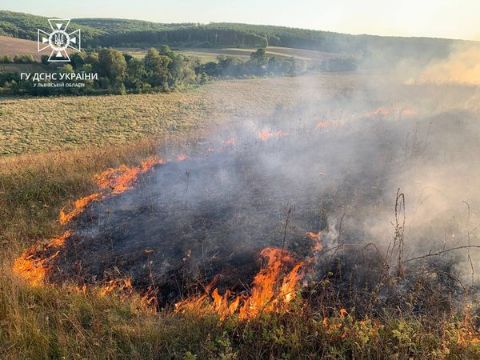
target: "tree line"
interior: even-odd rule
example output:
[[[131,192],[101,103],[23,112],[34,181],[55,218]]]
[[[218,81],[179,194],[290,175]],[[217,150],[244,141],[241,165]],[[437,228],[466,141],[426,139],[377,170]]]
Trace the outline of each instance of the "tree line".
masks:
[[[111,48],[104,48],[74,53],[70,57],[72,62],[48,71],[66,73],[98,73],[98,80],[92,81],[85,81],[84,87],[74,87],[62,88],[61,93],[77,95],[90,94],[114,94],[163,92],[194,85],[201,85],[213,78],[230,77],[285,75],[293,75],[305,70],[304,64],[299,63],[292,58],[282,58],[268,55],[262,47],[252,53],[248,60],[227,56],[218,56],[216,60],[203,64],[198,59],[174,52],[167,46],[162,46],[158,49],[154,48],[149,49],[143,57],[136,57]],[[0,93],[5,94],[49,95],[59,93],[58,88],[40,87],[32,81],[20,80],[19,73],[5,72],[0,74]],[[41,62],[48,65],[48,56],[44,55]]]
[[[36,62],[33,56],[31,55],[16,55],[12,57],[11,57],[7,55],[3,55],[5,56],[0,56],[0,64],[12,64],[10,63],[17,64],[31,64]]]

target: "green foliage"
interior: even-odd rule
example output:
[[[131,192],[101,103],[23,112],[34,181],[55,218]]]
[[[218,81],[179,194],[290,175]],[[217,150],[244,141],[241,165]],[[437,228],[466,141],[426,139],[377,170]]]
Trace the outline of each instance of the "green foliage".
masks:
[[[13,61],[9,56],[5,55],[6,56],[1,56],[0,59],[0,64],[8,64],[13,62]]]
[[[62,66],[61,71],[64,73],[72,73],[74,72],[73,68],[71,64],[66,64]]]
[[[233,77],[250,76],[283,75],[295,75],[298,71],[294,58],[281,58],[273,56],[268,56],[262,47],[251,54],[250,60],[243,62],[237,58],[229,56],[219,56],[216,63],[212,62],[199,66],[197,73],[212,77],[220,77],[229,76]]]
[[[49,56],[47,55],[42,55],[41,58],[41,63],[44,65],[48,65],[49,63],[48,58],[49,60]]]
[[[5,35],[23,39],[36,40],[37,38],[37,33],[38,29],[43,29],[48,30],[49,27],[48,18],[44,17],[27,14],[8,11],[0,11],[0,35]],[[82,40],[86,41],[87,43],[97,36],[101,35],[102,31],[92,28],[72,23],[72,27],[82,30]]]
[[[18,64],[29,64],[36,63],[36,62],[32,55],[15,55],[13,59],[13,63]]]
[[[381,53],[382,57],[375,60],[380,63],[388,64],[401,58],[409,57],[424,61],[448,55],[452,46],[456,44],[460,45],[468,42],[445,39],[389,37],[366,35],[353,35],[324,31],[309,30],[275,26],[254,25],[230,23],[192,24],[166,24],[124,19],[72,19],[71,26],[82,30],[82,42],[86,48],[103,47],[157,47],[162,44],[180,47],[217,47],[264,48],[268,46],[276,46],[315,50],[369,57],[373,54]],[[35,40],[37,35],[37,29],[48,27],[47,17],[43,17],[0,10],[0,34],[21,38]],[[476,45],[472,41],[468,45]]]
[[[98,70],[99,76],[108,78],[113,84],[118,84],[123,82],[125,78],[127,69],[127,64],[125,59],[121,52],[113,49],[101,49],[98,54]]]
[[[281,75],[293,75],[299,71],[293,58],[279,58],[267,55],[265,49],[261,48],[252,53],[250,60],[244,61],[234,57],[219,56],[216,62],[201,64],[198,60],[176,53],[165,45],[158,49],[154,48],[149,49],[143,59],[134,57],[111,48],[104,48],[71,54],[71,62],[57,69],[61,72],[67,73],[96,72],[100,78],[96,81],[86,81],[84,88],[72,87],[62,87],[62,94],[81,95],[110,93],[115,94],[138,93],[168,91],[196,84],[206,84],[210,78]],[[0,73],[0,91],[4,94],[24,94],[40,96],[53,94],[58,90],[55,88],[33,86],[32,81],[19,81],[18,75]],[[14,58],[15,62],[27,63],[34,60],[27,56]],[[41,63],[48,64],[48,56],[44,56]]]
[[[169,70],[169,66],[172,60],[170,57],[164,55],[160,55],[159,51],[153,48],[151,48],[147,53],[144,59],[144,65],[146,72],[146,77],[147,81],[151,86],[156,87],[163,87],[164,89],[168,89],[168,81],[170,77]]]

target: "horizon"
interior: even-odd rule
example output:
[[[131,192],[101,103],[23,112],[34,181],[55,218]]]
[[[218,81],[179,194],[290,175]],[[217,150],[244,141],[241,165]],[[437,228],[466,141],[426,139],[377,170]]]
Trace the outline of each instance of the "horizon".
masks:
[[[423,3],[414,5],[414,1],[408,0],[393,7],[379,0],[369,0],[360,5],[351,0],[346,0],[333,4],[323,1],[301,0],[295,4],[290,4],[283,0],[273,3],[269,0],[256,4],[251,0],[229,6],[216,0],[207,3],[203,1],[187,0],[181,5],[147,0],[142,2],[144,6],[137,6],[133,8],[130,2],[108,0],[103,2],[100,8],[91,0],[87,0],[79,4],[61,4],[52,0],[46,0],[41,3],[31,0],[26,0],[21,3],[11,0],[5,0],[2,9],[6,11],[20,12],[28,14],[49,17],[84,18],[136,20],[158,23],[194,23],[198,24],[221,23],[235,23],[253,25],[275,26],[358,35],[390,36],[397,37],[420,37],[471,40],[476,41],[480,40],[480,31],[476,25],[480,20],[480,3],[469,0],[459,8],[452,0],[442,0],[433,5]],[[56,8],[54,15],[49,9]],[[254,14],[250,9],[255,9]],[[376,11],[368,10],[372,8]]]

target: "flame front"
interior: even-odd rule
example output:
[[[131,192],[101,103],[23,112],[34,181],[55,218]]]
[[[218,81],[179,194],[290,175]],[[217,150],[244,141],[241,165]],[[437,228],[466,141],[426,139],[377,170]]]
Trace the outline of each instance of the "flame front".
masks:
[[[37,249],[36,246],[31,247],[15,260],[12,268],[13,272],[24,279],[33,286],[39,286],[43,284],[50,267],[50,261],[56,258],[60,251],[55,249],[59,249],[64,246],[65,241],[71,236],[71,232],[67,231],[61,236],[51,239],[45,246],[45,248],[53,251],[53,254],[45,258],[40,258],[34,257]]]
[[[148,171],[154,166],[158,164],[165,164],[164,160],[155,157],[151,157],[135,167],[128,167],[124,165],[114,169],[108,169],[100,174],[95,176],[95,180],[102,191],[84,197],[75,201],[72,210],[67,212],[64,208],[60,211],[59,218],[60,223],[64,225],[68,223],[82,213],[88,205],[95,201],[99,201],[110,195],[117,195],[129,189],[133,186],[139,175]],[[63,235],[49,240],[47,244],[42,246],[44,257],[37,256],[43,252],[37,252],[38,246],[34,245],[21,254],[14,262],[12,271],[34,286],[38,286],[44,284],[47,275],[51,267],[50,262],[57,257],[66,240],[73,234],[67,230]]]
[[[110,189],[113,194],[119,194],[124,192],[132,187],[140,174],[142,174],[148,171],[154,166],[158,164],[165,164],[164,160],[152,157],[140,163],[142,165],[135,167],[130,167],[123,165],[117,168],[110,168],[95,177],[97,183],[100,188],[104,190]]]
[[[69,212],[65,212],[63,208],[60,212],[59,219],[61,224],[65,224],[69,222],[83,212],[84,209],[92,202],[98,200],[102,197],[100,193],[95,193],[88,196],[82,198],[74,202],[74,209]]]
[[[276,248],[266,248],[261,252],[261,256],[266,259],[266,265],[258,272],[253,281],[253,287],[249,296],[238,295],[233,297],[230,291],[226,291],[224,295],[219,294],[218,289],[214,289],[211,295],[211,301],[206,294],[188,299],[176,305],[176,309],[181,312],[186,310],[203,312],[214,311],[224,318],[232,315],[238,313],[239,318],[244,320],[254,318],[263,313],[278,312],[283,312],[288,310],[289,305],[297,296],[298,284],[303,274],[302,272],[303,262],[296,263],[288,251]],[[294,264],[292,269],[286,273],[286,268]],[[212,286],[208,286],[206,291],[208,292]]]
[[[313,242],[312,250],[315,254],[316,253],[320,252],[323,248],[323,246],[321,238],[321,232],[308,232],[304,235]]]

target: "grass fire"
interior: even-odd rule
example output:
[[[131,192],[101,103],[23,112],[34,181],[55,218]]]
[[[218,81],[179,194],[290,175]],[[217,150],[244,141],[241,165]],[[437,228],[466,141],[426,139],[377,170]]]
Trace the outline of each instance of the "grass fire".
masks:
[[[427,319],[449,319],[463,313],[462,347],[476,346],[474,300],[477,295],[475,277],[475,205],[480,198],[474,184],[464,182],[464,171],[476,177],[477,124],[473,117],[463,112],[454,120],[456,132],[452,133],[452,113],[440,110],[434,117],[421,118],[416,100],[407,106],[356,109],[350,115],[330,109],[328,116],[337,120],[317,120],[323,116],[313,109],[282,111],[267,119],[256,119],[218,133],[190,148],[163,157],[158,154],[132,166],[122,165],[104,170],[92,176],[95,185],[92,192],[61,209],[59,219],[65,233],[47,242],[36,243],[15,260],[12,271],[36,287],[55,286],[76,293],[91,292],[102,298],[114,296],[127,303],[138,297],[141,307],[158,314],[169,313],[182,317],[217,318],[222,322],[235,321],[254,324],[268,316],[318,316],[323,331],[340,339],[359,336],[358,331],[367,331],[370,339],[380,339],[383,327],[381,319],[386,316],[423,319],[420,326],[435,326]]]
[[[480,43],[465,35],[480,7],[472,4],[391,4],[334,2],[258,3],[254,12],[248,2],[239,2],[234,9],[218,1],[210,10],[206,2],[180,7],[155,4],[113,7],[95,4],[96,18],[59,19],[0,10],[0,308],[0,359],[177,359],[181,360],[334,359],[480,359],[480,66]],[[123,19],[128,14],[146,19],[183,19],[181,24]],[[279,26],[242,24],[266,16]],[[62,62],[51,48],[60,38],[64,46]],[[89,13],[72,3],[63,15]],[[330,31],[297,29],[298,25],[314,28],[331,27]]]

